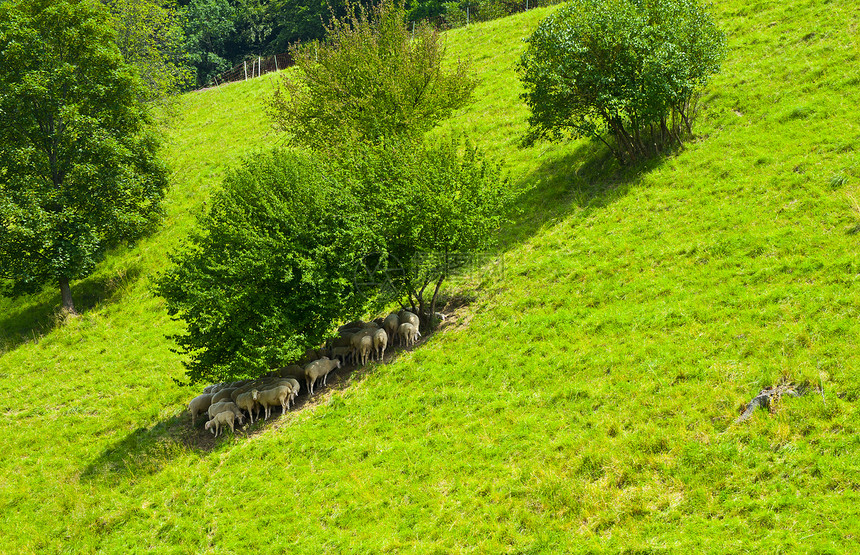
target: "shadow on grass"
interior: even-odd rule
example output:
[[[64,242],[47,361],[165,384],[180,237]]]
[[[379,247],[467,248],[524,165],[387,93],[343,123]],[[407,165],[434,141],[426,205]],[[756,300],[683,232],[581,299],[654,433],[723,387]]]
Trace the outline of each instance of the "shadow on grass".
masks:
[[[244,426],[236,425],[233,435],[228,430],[217,438],[205,430],[206,414],[198,416],[193,426],[189,412],[185,410],[150,427],[139,428],[105,449],[92,463],[85,467],[81,474],[81,480],[114,483],[126,478],[156,474],[175,458],[190,453],[206,456],[222,447],[291,424],[295,417],[305,411],[327,403],[335,392],[348,389],[382,366],[396,360],[398,356],[413,351],[440,333],[468,324],[468,306],[472,299],[457,296],[448,298],[444,312],[447,317],[437,330],[428,334],[411,347],[393,347],[385,353],[381,362],[372,362],[364,366],[348,365],[332,371],[329,375],[325,386],[317,385],[313,396],[309,396],[303,382],[300,393],[286,415],[282,416],[280,408],[273,408],[269,420],[258,419],[252,424],[245,420]]]
[[[500,246],[504,250],[531,237],[547,224],[567,215],[575,207],[583,210],[581,216],[587,216],[591,211],[605,207],[627,194],[631,187],[640,181],[643,175],[662,165],[668,157],[659,156],[629,167],[622,167],[605,145],[594,141],[582,141],[574,150],[559,157],[549,158],[536,169],[522,178],[521,183],[530,187],[522,199],[520,206],[521,212],[514,224],[503,233]]]
[[[7,301],[9,308],[0,312],[0,353],[13,350],[22,344],[30,341],[37,342],[43,335],[60,326],[65,322],[68,315],[62,311],[59,290],[54,295],[45,292]],[[72,294],[78,314],[83,314],[102,304],[119,302],[127,288],[141,277],[141,271],[138,265],[133,266],[111,274],[96,274],[72,284]]]

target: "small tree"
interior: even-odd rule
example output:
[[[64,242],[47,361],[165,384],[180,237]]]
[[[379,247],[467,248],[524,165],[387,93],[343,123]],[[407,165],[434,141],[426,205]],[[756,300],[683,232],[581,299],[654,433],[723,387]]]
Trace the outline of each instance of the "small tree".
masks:
[[[469,142],[453,139],[426,146],[410,143],[389,142],[385,145],[360,148],[346,164],[356,196],[361,199],[384,240],[386,259],[377,266],[385,273],[378,281],[392,288],[399,301],[416,309],[426,325],[434,313],[442,284],[452,274],[462,270],[494,244],[500,229],[521,193],[502,177],[499,166],[489,161]]]
[[[286,151],[277,151],[256,157],[228,175],[221,190],[214,195],[209,213],[202,217],[185,247],[170,257],[174,266],[156,280],[156,292],[167,300],[168,314],[185,322],[185,332],[172,337],[189,359],[185,363],[190,381],[227,380],[243,376],[256,376],[266,369],[280,365],[322,341],[330,331],[333,321],[358,313],[365,299],[355,293],[354,274],[359,260],[366,253],[381,248],[360,204],[322,165],[306,157]]]
[[[558,140],[567,130],[575,137],[590,137],[603,141],[623,165],[660,152],[667,145],[680,144],[685,137],[691,135],[696,96],[719,67],[724,55],[725,36],[716,26],[706,8],[694,0],[574,0],[543,21],[531,37],[518,65],[526,91],[522,96],[532,111],[527,142],[543,138]],[[611,135],[614,141],[605,140],[605,134]]]
[[[149,131],[150,117],[140,98],[145,95],[133,69],[123,61],[105,7],[94,1],[21,0],[0,3],[0,202],[0,277],[12,285],[5,292],[12,295],[36,291],[48,282],[60,286],[63,308],[75,312],[69,281],[87,276],[111,246],[137,239],[150,230],[161,214],[160,206],[167,184],[166,173],[155,156],[157,145]]]
[[[449,72],[442,69],[444,50],[439,34],[426,23],[416,24],[414,34],[405,24],[405,9],[395,0],[382,0],[378,6],[368,9],[348,5],[348,16],[331,22],[324,42],[296,46],[292,52],[298,71],[285,73],[281,87],[270,102],[270,113],[278,125],[289,134],[294,144],[318,150],[334,150],[345,143],[364,142],[377,143],[388,137],[418,137],[468,101],[477,82],[467,74],[467,65],[461,61]]]

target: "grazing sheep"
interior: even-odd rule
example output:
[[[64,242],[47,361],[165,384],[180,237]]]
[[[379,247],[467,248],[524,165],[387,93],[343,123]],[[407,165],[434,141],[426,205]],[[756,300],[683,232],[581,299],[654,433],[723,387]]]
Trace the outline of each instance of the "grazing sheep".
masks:
[[[373,347],[376,352],[377,360],[381,362],[388,343],[388,335],[385,329],[379,329],[374,332],[372,337],[373,341]]]
[[[258,410],[257,403],[254,399],[251,390],[238,395],[235,401],[236,406],[241,410],[244,410],[248,412],[250,419],[250,423],[253,424],[255,416],[258,416]]]
[[[241,426],[243,423],[244,415],[237,405],[231,401],[227,400],[209,406],[208,412],[210,419],[219,413],[227,411],[233,413],[238,420]]]
[[[393,340],[400,323],[399,316],[395,313],[391,313],[383,320],[383,327],[388,334],[389,337]]]
[[[398,334],[402,342],[402,344],[408,347],[414,345],[420,335],[417,325],[414,325],[410,323],[401,323],[398,329]]]
[[[238,388],[224,388],[215,393],[212,398],[212,404],[215,404],[224,400],[231,400],[231,394]]]
[[[225,411],[217,414],[210,420],[206,422],[205,429],[209,430],[214,427],[213,434],[217,437],[220,431],[222,425],[230,425],[231,433],[235,434],[234,423],[235,415],[229,411]]]
[[[280,368],[278,373],[279,377],[284,378],[303,378],[304,374],[303,367],[296,364],[292,364],[285,367]]]
[[[196,397],[189,402],[188,409],[191,414],[192,420],[192,426],[194,426],[197,415],[202,413],[208,409],[211,404],[212,394],[204,393]]]
[[[342,367],[339,360],[332,360],[327,358],[323,358],[312,362],[305,366],[304,371],[304,375],[308,390],[310,395],[313,395],[313,390],[314,384],[319,378],[323,378],[323,386],[328,375],[333,369]]]
[[[292,394],[293,390],[291,386],[287,385],[280,385],[269,389],[260,390],[252,389],[252,398],[264,408],[265,414],[264,418],[268,419],[271,413],[271,407],[279,405],[282,407],[282,415],[286,413],[287,400]]]

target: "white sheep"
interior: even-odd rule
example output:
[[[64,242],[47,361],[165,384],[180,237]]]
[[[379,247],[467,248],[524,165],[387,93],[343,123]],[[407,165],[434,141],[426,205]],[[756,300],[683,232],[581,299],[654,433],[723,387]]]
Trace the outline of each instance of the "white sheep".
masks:
[[[420,326],[420,321],[418,316],[412,312],[407,310],[401,310],[399,314],[399,320],[400,324],[405,323],[409,323],[413,325],[417,328],[421,327]]]
[[[342,365],[346,364],[352,352],[351,347],[347,346],[339,346],[337,347],[332,347],[330,354],[332,359],[338,359],[341,361]]]
[[[310,396],[313,395],[313,387],[318,378],[323,378],[323,384],[324,386],[328,375],[333,369],[342,367],[339,360],[332,360],[327,358],[323,358],[312,362],[305,366],[304,371],[304,375]]]
[[[240,410],[244,410],[248,412],[250,418],[250,422],[252,425],[256,414],[258,417],[257,403],[254,399],[251,391],[247,391],[240,394],[236,397],[235,404]]]
[[[214,427],[213,434],[217,437],[220,431],[222,425],[230,425],[231,433],[235,433],[234,422],[235,417],[233,412],[229,411],[224,411],[217,414],[205,424],[205,429],[209,430]]]
[[[222,412],[228,411],[233,413],[238,420],[241,426],[243,423],[244,415],[237,405],[231,401],[225,400],[209,406],[208,412],[210,419]]]
[[[398,329],[398,334],[404,345],[408,347],[414,345],[420,335],[420,333],[417,326],[407,322],[408,323],[401,323]]]
[[[372,337],[373,341],[373,346],[377,356],[377,360],[381,362],[388,343],[388,335],[385,329],[379,329],[374,332]]]
[[[282,415],[286,413],[287,400],[292,394],[293,390],[291,386],[287,385],[280,385],[269,389],[259,390],[256,389],[252,390],[252,396],[264,409],[265,414],[264,418],[268,419],[271,413],[271,407],[279,405],[282,407]]]
[[[374,347],[374,338],[372,334],[367,334],[360,337],[356,353],[359,359],[359,363],[361,366],[366,365]]]
[[[196,416],[207,410],[211,404],[212,394],[204,393],[196,397],[189,402],[188,409],[191,414],[193,426],[195,424]]]
[[[390,313],[383,321],[383,327],[388,334],[389,337],[393,339],[399,326],[400,322],[398,314],[394,313]]]

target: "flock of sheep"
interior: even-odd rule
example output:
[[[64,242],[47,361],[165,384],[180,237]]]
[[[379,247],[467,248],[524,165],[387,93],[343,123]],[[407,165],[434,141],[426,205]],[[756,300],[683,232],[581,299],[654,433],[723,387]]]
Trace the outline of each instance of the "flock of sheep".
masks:
[[[319,349],[309,349],[299,363],[286,366],[273,371],[258,379],[208,385],[204,391],[190,402],[188,408],[194,426],[197,416],[205,412],[209,418],[204,427],[216,436],[227,427],[234,433],[236,421],[241,427],[247,414],[251,424],[263,411],[264,419],[268,419],[273,408],[281,407],[284,415],[300,391],[303,381],[309,395],[313,395],[315,384],[326,385],[327,375],[333,370],[349,364],[364,365],[370,360],[381,361],[385,351],[396,343],[406,346],[413,346],[420,336],[418,315],[405,309],[370,322],[354,321],[340,327],[337,336]],[[443,315],[436,313],[437,318],[444,319]]]

